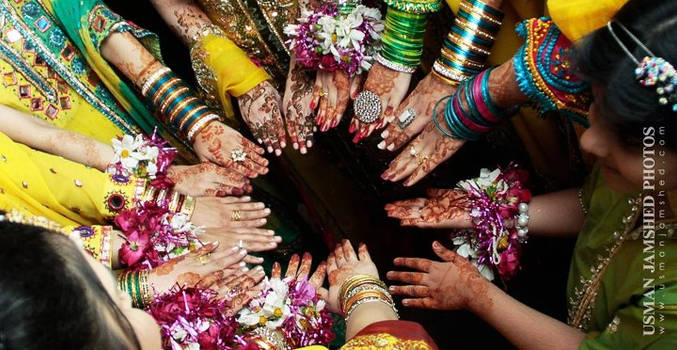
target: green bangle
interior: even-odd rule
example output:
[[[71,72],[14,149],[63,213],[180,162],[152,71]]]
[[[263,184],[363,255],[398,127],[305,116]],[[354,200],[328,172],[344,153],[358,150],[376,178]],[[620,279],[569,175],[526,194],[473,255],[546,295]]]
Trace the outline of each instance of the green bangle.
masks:
[[[411,13],[419,14],[437,12],[441,7],[441,1],[423,1],[389,0],[385,0],[385,2],[388,6],[404,12]]]

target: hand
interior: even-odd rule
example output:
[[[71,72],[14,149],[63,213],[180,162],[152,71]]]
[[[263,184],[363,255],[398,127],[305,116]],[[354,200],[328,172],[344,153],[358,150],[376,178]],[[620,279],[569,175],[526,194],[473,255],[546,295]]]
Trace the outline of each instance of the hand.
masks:
[[[322,287],[326,275],[327,267],[327,263],[323,262],[319,264],[315,272],[310,277],[310,273],[312,262],[312,256],[306,252],[299,264],[299,256],[295,254],[291,256],[284,278],[289,278],[299,280],[306,280],[318,290]],[[277,262],[275,262],[272,267],[271,276],[273,278],[282,278],[282,266]]]
[[[409,297],[402,301],[403,305],[409,307],[443,310],[450,310],[471,308],[485,300],[490,282],[483,278],[474,265],[456,253],[444,247],[436,240],[433,244],[433,251],[445,262],[438,262],[420,258],[396,258],[393,263],[397,266],[410,268],[422,272],[407,272],[391,271],[387,273],[388,279],[408,284],[403,286],[390,286],[389,291],[395,295],[403,295]]]
[[[264,150],[248,140],[238,132],[220,122],[213,121],[197,134],[193,147],[200,160],[214,163],[228,170],[250,178],[254,178],[268,172],[268,161],[262,157]],[[237,157],[242,155],[242,151],[245,155],[245,159],[241,160]]]
[[[176,165],[170,166],[167,172],[167,176],[175,183],[174,190],[182,194],[195,197],[210,196],[216,196],[220,197],[228,195],[240,196],[246,193],[251,193],[252,187],[248,178],[236,172],[227,170],[212,163],[201,163],[201,164],[189,166]]]
[[[381,134],[383,141],[378,144],[378,148],[384,150],[393,151],[399,149],[412,138],[420,133],[432,119],[433,111],[436,105],[441,99],[454,93],[457,88],[437,77],[435,74],[429,73],[416,87],[396,110],[393,118],[386,129]],[[400,117],[405,117],[406,110],[413,110],[415,116],[413,121],[407,126],[404,129],[400,127]]]
[[[282,110],[285,116],[286,126],[292,143],[292,147],[296,150],[300,149],[300,153],[307,154],[307,149],[313,146],[313,134],[315,130],[314,121],[314,114],[311,105],[313,91],[312,84],[312,76],[305,70],[301,66],[294,63],[293,57],[286,83],[282,106]]]
[[[454,229],[471,228],[471,220],[469,215],[470,209],[466,192],[456,189],[430,189],[427,191],[429,198],[418,198],[393,202],[385,205],[385,209],[389,217],[395,218],[401,220],[401,226],[416,226],[422,228],[440,228]]]
[[[260,202],[250,202],[251,197],[200,197],[195,199],[196,203],[191,222],[197,226],[212,227],[216,227],[228,229],[233,228],[251,228],[260,227],[266,224],[266,218],[271,212],[269,208],[265,208],[265,204]]]
[[[231,247],[236,246],[252,252],[261,252],[275,250],[282,241],[282,237],[274,235],[274,231],[265,229],[253,228],[231,228],[227,229],[216,227],[214,228],[207,228],[198,236],[201,240],[206,242],[215,241],[219,241],[222,247]],[[254,260],[244,259],[248,263],[262,263],[262,260]]]
[[[151,270],[149,274],[149,281],[156,292],[161,294],[170,290],[173,286],[177,284],[184,287],[192,287],[209,288],[218,282],[228,278],[232,275],[242,273],[246,263],[242,261],[247,254],[245,250],[237,247],[216,251],[219,246],[219,241],[208,244],[190,253],[174,258],[159,266]]]
[[[463,140],[451,138],[443,134],[437,128],[433,121],[430,121],[421,134],[391,162],[388,169],[381,175],[382,179],[394,182],[407,178],[403,185],[408,186],[413,185],[428,174],[441,163],[451,157],[466,141]]]
[[[278,92],[269,81],[263,81],[246,93],[238,98],[238,104],[244,120],[258,143],[264,145],[269,153],[275,152],[277,156],[281,155],[282,149],[286,147],[286,136],[283,122],[280,110],[280,97]]]
[[[359,247],[357,255],[352,245],[349,240],[343,240],[342,244],[338,244],[333,252],[329,256],[327,262],[327,270],[330,287],[328,296],[326,300],[329,310],[335,313],[340,313],[339,296],[340,290],[344,282],[348,279],[356,275],[370,275],[379,278],[377,267],[372,261],[366,246],[362,243]]]
[[[372,67],[365,83],[363,91],[371,91],[380,97],[381,113],[375,122],[370,124],[365,124],[358,120],[356,116],[352,118],[349,132],[352,133],[356,132],[352,142],[357,143],[361,140],[367,137],[375,130],[385,127],[392,118],[393,111],[397,108],[406,95],[411,79],[412,74],[395,71],[385,67],[376,61]]]
[[[320,70],[317,73],[315,84],[313,91],[313,98],[311,108],[318,108],[318,112],[316,120],[317,125],[323,133],[337,126],[340,122],[348,104],[349,96],[354,99],[356,96],[362,81],[363,75],[357,75],[351,78],[343,70],[336,70],[332,72]]]

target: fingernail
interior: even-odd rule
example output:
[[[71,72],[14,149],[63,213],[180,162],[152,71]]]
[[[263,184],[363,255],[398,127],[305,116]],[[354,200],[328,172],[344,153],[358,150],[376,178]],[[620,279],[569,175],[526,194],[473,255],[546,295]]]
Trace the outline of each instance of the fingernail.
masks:
[[[388,288],[391,293],[395,291],[395,287],[393,286],[391,286]]]
[[[313,110],[315,109],[315,105],[314,101],[311,101],[310,105],[309,106],[310,109]]]
[[[352,140],[352,142],[356,144],[358,143],[360,139],[359,134],[356,134]]]
[[[313,146],[313,142],[310,140],[309,139],[306,143],[307,147],[309,147],[309,148]]]
[[[249,268],[245,267],[241,268],[241,271],[244,272],[248,272],[249,270]]]
[[[281,141],[280,143],[280,147],[283,148],[287,147],[286,146],[286,142],[285,141]]]
[[[433,244],[433,248],[435,249],[439,249],[441,246],[439,242],[438,241],[434,241]]]
[[[273,147],[269,146],[268,145],[267,150],[270,154],[271,153],[274,151]]]
[[[247,201],[251,200],[251,197],[249,196],[246,196],[242,197],[242,199],[243,201]]]
[[[394,150],[394,146],[395,146],[392,142],[391,144],[387,146],[387,150],[391,151]]]
[[[267,208],[264,210],[265,215],[266,214],[270,214],[271,210]]]
[[[245,267],[246,265],[246,263],[244,262],[240,262],[239,265],[241,267]]]
[[[239,250],[241,249],[237,246],[235,246],[231,248],[231,251],[234,252]]]
[[[353,124],[351,124],[348,131],[350,132],[348,133],[353,133],[355,130],[355,125]]]
[[[280,236],[276,236],[275,235],[274,240],[279,243],[280,242],[282,242],[282,237]]]
[[[280,156],[282,152],[280,149],[276,149],[275,152],[276,156]]]
[[[307,152],[307,151],[306,147],[302,146],[304,147],[301,147],[300,153],[302,154],[306,154]]]
[[[388,130],[384,130],[381,134],[381,137],[385,139],[386,138],[389,136],[389,132]]]
[[[263,140],[259,138],[258,140],[257,138],[257,142],[260,144],[264,143],[263,142]]]
[[[245,249],[241,249],[239,253],[239,254],[245,256],[243,255],[247,255],[247,251]]]
[[[258,265],[255,269],[258,271],[263,271],[263,267],[259,265],[259,267]]]
[[[292,145],[295,150],[298,150],[298,143],[293,143]]]
[[[384,150],[386,146],[386,144],[385,140],[384,140],[380,142],[377,146],[378,149]]]
[[[388,180],[389,175],[388,172],[385,172],[381,174],[381,178],[384,180]]]
[[[265,219],[260,219],[259,222],[263,224],[264,224],[268,221]]]
[[[267,234],[272,235],[274,234],[274,231],[272,230],[267,230]]]

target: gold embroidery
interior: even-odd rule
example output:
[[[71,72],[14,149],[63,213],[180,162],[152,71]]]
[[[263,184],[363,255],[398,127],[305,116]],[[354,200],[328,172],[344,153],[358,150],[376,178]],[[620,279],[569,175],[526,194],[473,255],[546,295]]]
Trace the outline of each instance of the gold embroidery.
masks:
[[[344,345],[340,350],[371,350],[375,349],[392,350],[430,350],[431,348],[425,341],[419,340],[406,340],[397,338],[387,333],[381,333],[379,334],[373,334],[355,337]]]

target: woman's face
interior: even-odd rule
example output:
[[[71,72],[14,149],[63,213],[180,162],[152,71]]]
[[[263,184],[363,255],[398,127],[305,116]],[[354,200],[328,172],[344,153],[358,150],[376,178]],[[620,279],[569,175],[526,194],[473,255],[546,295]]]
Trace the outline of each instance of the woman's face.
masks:
[[[604,178],[608,186],[617,191],[629,193],[641,190],[644,182],[650,174],[649,169],[655,172],[655,183],[660,179],[665,180],[665,184],[660,188],[667,191],[677,188],[677,163],[677,153],[660,147],[657,141],[661,139],[660,133],[656,128],[640,130],[645,135],[653,134],[653,138],[647,136],[639,146],[631,147],[624,144],[603,117],[599,115],[597,107],[594,102],[590,107],[589,114],[590,127],[581,135],[580,144],[583,150],[597,157],[602,169]],[[593,93],[597,96],[598,89],[593,87]],[[661,169],[665,171],[663,175],[658,174]],[[654,154],[646,153],[654,150]],[[652,145],[652,138],[656,143]]]
[[[139,309],[133,308],[130,296],[117,288],[117,283],[110,270],[105,267],[94,259],[87,253],[83,252],[88,262],[100,280],[102,284],[110,296],[122,313],[128,320],[133,328],[143,350],[151,350],[161,349],[161,341],[160,330],[154,319],[147,313]]]

